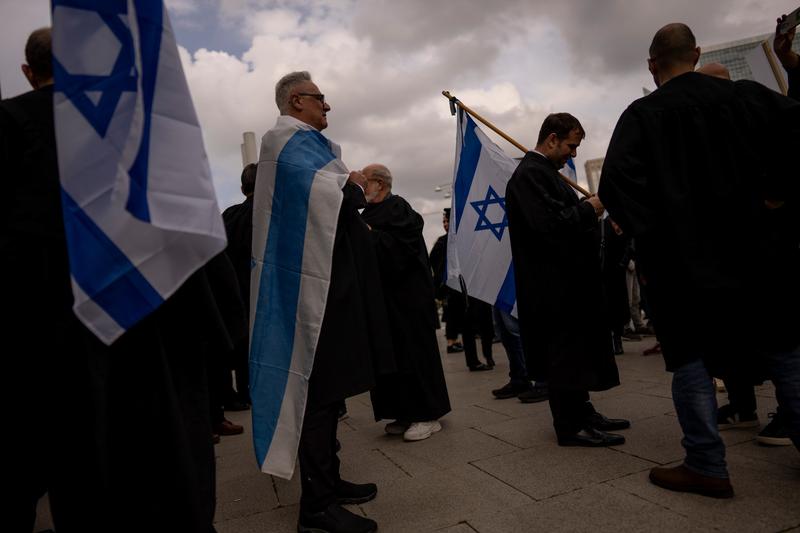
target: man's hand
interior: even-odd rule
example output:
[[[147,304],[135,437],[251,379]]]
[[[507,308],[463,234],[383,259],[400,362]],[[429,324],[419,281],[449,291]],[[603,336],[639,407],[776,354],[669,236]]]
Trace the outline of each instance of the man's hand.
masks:
[[[365,190],[367,183],[366,177],[359,171],[351,171],[349,176],[348,181],[352,182],[358,185]]]
[[[785,34],[780,34],[779,29],[780,25],[788,16],[783,14],[777,21],[775,36],[773,43],[773,50],[783,66],[787,70],[791,70],[797,68],[800,63],[800,56],[791,50],[793,41],[797,28],[793,28]]]
[[[586,202],[592,205],[596,215],[599,217],[603,214],[605,210],[603,205],[599,198],[595,194],[586,199]]]

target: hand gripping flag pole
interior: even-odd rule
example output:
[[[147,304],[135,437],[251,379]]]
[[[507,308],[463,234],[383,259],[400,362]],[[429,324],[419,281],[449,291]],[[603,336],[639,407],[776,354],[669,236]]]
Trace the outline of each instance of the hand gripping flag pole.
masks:
[[[442,93],[450,102],[450,109],[452,114],[455,115],[457,106],[482,123],[520,150],[527,153],[529,150],[490,122],[479,114],[465,105],[448,91],[442,91]],[[593,196],[591,193],[572,180],[560,173],[559,174],[560,178],[574,189],[587,197]]]

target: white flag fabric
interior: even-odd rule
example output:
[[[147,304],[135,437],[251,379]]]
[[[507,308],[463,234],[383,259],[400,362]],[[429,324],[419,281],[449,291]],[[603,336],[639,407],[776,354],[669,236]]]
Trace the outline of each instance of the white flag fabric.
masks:
[[[107,345],[160,305],[197,269],[226,247],[226,239],[199,126],[165,8],[161,1],[129,0],[53,0],[54,115],[65,227],[76,316]]]
[[[516,292],[505,202],[506,185],[519,163],[507,155],[485,135],[466,112],[459,108],[450,228],[448,236],[447,286],[462,292],[462,280],[469,295],[499,308],[516,316]]]
[[[560,169],[560,173],[564,176],[570,179],[572,182],[577,183],[578,181],[577,174],[574,162],[570,156],[562,169]]]
[[[250,388],[252,404],[253,438],[257,461],[263,472],[290,479],[294,470],[307,397],[308,385],[326,304],[331,273],[334,242],[344,186],[350,173],[340,158],[340,149],[313,127],[289,116],[279,116],[275,127],[266,133],[262,140],[254,198],[253,229],[253,269],[251,275]]]

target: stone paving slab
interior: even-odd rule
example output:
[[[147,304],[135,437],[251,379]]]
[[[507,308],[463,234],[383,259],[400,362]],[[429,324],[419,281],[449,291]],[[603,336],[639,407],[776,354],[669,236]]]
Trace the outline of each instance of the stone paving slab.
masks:
[[[347,400],[349,417],[340,423],[342,477],[358,482],[377,482],[380,491],[376,500],[350,509],[378,520],[382,532],[492,533],[510,531],[794,531],[800,533],[800,455],[794,447],[766,447],[755,444],[758,428],[723,431],[736,498],[726,501],[666,491],[650,484],[646,473],[657,464],[676,464],[683,456],[680,428],[672,406],[670,380],[660,356],[642,357],[641,351],[656,342],[651,338],[625,343],[626,353],[618,357],[622,386],[591,395],[596,408],[608,416],[632,419],[625,445],[608,449],[558,448],[547,403],[523,404],[516,399],[495,400],[490,391],[508,382],[508,362],[501,345],[494,344],[495,370],[487,372],[468,372],[462,354],[442,355],[453,411],[442,420],[443,431],[424,441],[412,443],[384,434],[385,421],[375,423],[368,393]],[[226,413],[227,418],[245,426],[245,435],[224,437],[215,450],[217,458],[218,500],[215,526],[219,533],[295,532],[300,491],[298,475],[287,481],[259,473],[253,453],[249,412]],[[757,387],[758,413],[763,428],[775,407],[774,390],[769,383]],[[47,502],[42,500],[36,531],[49,527]],[[723,392],[718,397],[720,404],[728,402]]]
[[[585,448],[559,447],[555,443],[519,451],[511,454],[473,462],[480,469],[525,493],[535,500],[540,500],[563,494],[594,484],[617,478],[653,467],[654,463],[647,461],[607,448]]]
[[[605,484],[599,484],[535,503],[478,517],[469,521],[474,530],[483,533],[516,533],[522,531],[556,531],[585,532],[612,531],[617,533],[646,531],[651,532],[668,532],[681,531],[687,533],[707,531],[708,528],[695,524],[687,518],[656,504],[648,502],[636,496]]]
[[[659,488],[647,482],[647,472],[642,472],[611,481],[611,485],[691,519],[694,523],[722,531],[767,531],[776,532],[800,526],[800,472],[783,466],[734,455],[728,455],[729,469],[736,494],[735,499],[719,500],[696,495],[671,492]]]

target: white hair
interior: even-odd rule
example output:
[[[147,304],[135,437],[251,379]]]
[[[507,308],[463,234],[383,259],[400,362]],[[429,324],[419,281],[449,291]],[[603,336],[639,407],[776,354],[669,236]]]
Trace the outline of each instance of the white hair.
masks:
[[[296,86],[303,83],[313,81],[308,71],[296,71],[285,75],[278,81],[275,87],[275,100],[279,110],[282,115],[288,114],[290,107],[290,95]]]
[[[389,169],[385,165],[376,164],[372,170],[372,175],[373,177],[381,179],[390,191],[392,187],[392,175]]]

